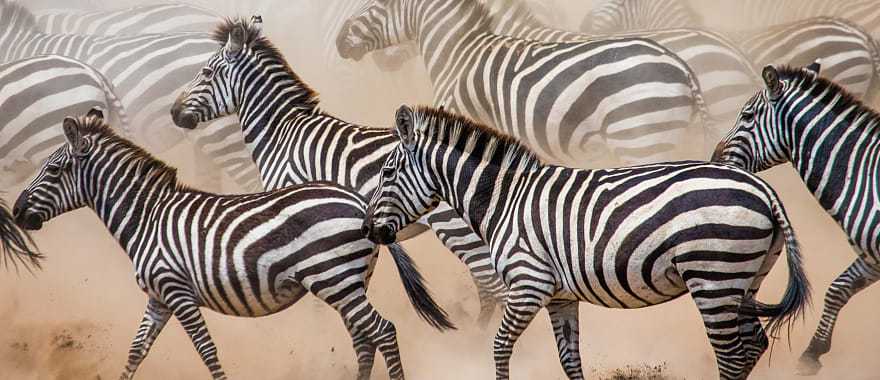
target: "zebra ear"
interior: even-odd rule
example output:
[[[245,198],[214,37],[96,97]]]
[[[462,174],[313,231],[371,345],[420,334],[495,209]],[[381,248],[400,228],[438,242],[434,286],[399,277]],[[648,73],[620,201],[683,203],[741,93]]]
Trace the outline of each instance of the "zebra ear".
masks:
[[[102,108],[98,107],[92,107],[87,114],[88,117],[93,117],[102,120],[104,120],[104,113]]]
[[[406,105],[402,105],[396,113],[395,120],[397,133],[401,140],[401,141],[406,148],[411,150],[414,146],[415,141],[413,109]]]
[[[812,63],[805,68],[808,72],[809,71],[818,76],[819,73],[821,68],[820,60],[817,59],[817,60]]]
[[[261,34],[263,25],[263,20],[261,15],[256,14],[251,16],[251,24],[254,29]]]
[[[783,88],[783,84],[779,79],[777,70],[772,65],[768,65],[764,67],[762,72],[762,76],[766,86],[769,91],[769,95],[771,100],[775,100],[779,98],[782,94]]]
[[[82,156],[86,154],[88,149],[88,140],[82,135],[77,122],[75,118],[71,117],[66,117],[62,123],[64,134],[68,144],[71,146],[73,154],[77,156]]]

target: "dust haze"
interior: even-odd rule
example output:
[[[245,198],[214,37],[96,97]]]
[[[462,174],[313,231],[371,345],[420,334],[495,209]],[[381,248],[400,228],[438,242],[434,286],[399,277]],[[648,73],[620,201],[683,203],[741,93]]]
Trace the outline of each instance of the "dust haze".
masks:
[[[126,363],[129,345],[143,314],[147,297],[137,288],[129,259],[90,210],[81,210],[56,218],[33,236],[47,257],[43,270],[35,273],[0,271],[0,379],[116,379]],[[497,316],[487,327],[477,326],[478,298],[465,267],[429,233],[403,244],[419,265],[439,303],[447,309],[460,330],[438,334],[419,319],[410,306],[387,252],[383,249],[368,293],[371,301],[397,328],[405,374],[412,379],[493,379],[492,340],[501,317]],[[339,60],[329,67],[322,58],[329,47],[322,44],[321,8],[333,0],[263,1],[271,5],[244,5],[261,1],[210,1],[214,10],[231,15],[261,12],[268,37],[280,47],[296,73],[321,94],[322,108],[346,120],[371,125],[390,125],[394,110],[402,103],[431,103],[431,88],[419,59],[409,61],[398,73],[382,73],[368,60],[358,63]],[[586,374],[591,378],[715,379],[717,375],[714,357],[699,315],[690,296],[669,303],[640,310],[611,310],[581,303],[581,351]],[[224,316],[210,311],[204,312],[226,373],[233,379],[277,378],[351,379],[357,374],[356,358],[348,335],[337,313],[314,297],[310,296],[277,315],[255,319]],[[805,321],[797,324],[791,334],[791,351],[785,338],[763,356],[750,377],[756,379],[794,379],[795,362],[817,327],[825,289],[855,258],[842,231],[821,209],[788,165],[760,174],[780,193],[803,247],[807,272],[814,288],[813,306]],[[880,285],[861,292],[846,307],[835,330],[832,352],[824,356],[819,379],[876,379],[880,373],[880,330],[877,326],[880,309]],[[178,321],[169,322],[136,375],[140,379],[206,379],[210,376]],[[511,363],[512,379],[564,379],[547,313],[543,310],[518,342]],[[777,302],[786,284],[786,263],[781,258],[764,284],[758,299]],[[158,155],[180,169],[183,180],[197,185],[191,150],[179,147]],[[550,0],[559,10],[562,26],[574,29],[589,8],[588,1]],[[28,0],[35,8],[94,7],[111,2],[92,1]],[[373,373],[375,380],[388,378],[383,361],[377,359]],[[223,192],[237,191],[231,181],[223,180]],[[113,2],[115,8],[139,3],[132,0]],[[7,189],[6,200],[13,201],[19,189]]]

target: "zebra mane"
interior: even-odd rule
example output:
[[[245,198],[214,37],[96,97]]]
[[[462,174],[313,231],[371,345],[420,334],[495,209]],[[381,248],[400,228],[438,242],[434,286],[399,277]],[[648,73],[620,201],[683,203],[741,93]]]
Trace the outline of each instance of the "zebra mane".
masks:
[[[89,116],[82,115],[75,118],[81,134],[96,136],[95,141],[105,141],[109,142],[108,146],[115,150],[121,150],[132,154],[129,156],[142,164],[142,173],[149,172],[156,173],[159,178],[158,184],[161,186],[170,186],[177,190],[186,191],[194,191],[201,192],[178,182],[177,173],[177,169],[167,164],[124,137],[118,135],[110,125],[103,119]]]
[[[484,157],[488,154],[492,158],[496,152],[503,152],[502,162],[509,162],[519,159],[528,166],[539,166],[544,164],[540,158],[525,145],[516,139],[467,117],[427,106],[419,106],[414,111],[415,129],[435,139],[454,149],[461,149],[469,145],[473,148],[465,153]],[[472,145],[464,142],[474,142]]]
[[[496,18],[511,9],[510,18],[514,20],[518,20],[523,24],[545,27],[544,22],[534,15],[531,9],[521,0],[481,0],[488,13],[492,30],[496,30],[498,24],[504,21]]]
[[[32,12],[19,2],[6,0],[0,0],[0,22],[9,24],[2,25],[3,28],[14,27],[18,27],[30,29],[35,29],[38,25],[36,17]],[[12,21],[16,21],[13,25]]]
[[[784,65],[777,68],[780,80],[789,80],[789,83],[796,85],[798,91],[811,91],[811,87],[815,86],[814,94],[821,93],[827,90],[835,95],[839,95],[839,99],[836,103],[838,109],[844,109],[852,107],[856,107],[856,118],[863,115],[868,117],[868,119],[880,122],[880,113],[864,103],[840,85],[824,77],[818,76],[807,70],[799,67],[793,67]]]
[[[296,96],[303,98],[297,103],[312,109],[316,108],[319,102],[318,93],[310,87],[294,72],[281,52],[269,39],[262,35],[260,29],[250,23],[250,21],[240,17],[235,18],[227,18],[216,27],[212,34],[212,38],[220,44],[225,46],[232,30],[237,27],[243,27],[245,34],[245,44],[253,50],[264,54],[270,58],[282,63],[285,71],[293,78],[300,91]]]

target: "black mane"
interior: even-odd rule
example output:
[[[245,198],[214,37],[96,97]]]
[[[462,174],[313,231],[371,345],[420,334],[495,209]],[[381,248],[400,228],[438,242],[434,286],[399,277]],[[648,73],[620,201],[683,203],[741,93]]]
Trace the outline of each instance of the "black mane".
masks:
[[[796,84],[799,91],[810,91],[811,87],[815,88],[814,93],[821,93],[827,90],[832,93],[840,96],[837,104],[840,109],[844,109],[852,107],[856,107],[856,117],[864,115],[870,119],[880,121],[880,114],[857,98],[847,90],[838,84],[826,78],[816,75],[804,68],[785,66],[777,67],[777,72],[779,76],[780,80],[788,80],[790,84]]]
[[[212,34],[212,38],[222,46],[226,44],[233,29],[238,27],[242,27],[244,31],[244,42],[250,49],[282,64],[286,72],[293,77],[301,91],[297,96],[302,98],[298,104],[303,104],[312,109],[316,108],[319,102],[318,93],[303,82],[297,74],[292,69],[280,51],[269,39],[262,35],[260,29],[243,18],[239,17],[237,18],[227,18],[216,27]]]
[[[472,140],[485,139],[486,141],[475,144],[470,154],[481,156],[488,152],[503,152],[505,160],[521,159],[530,166],[544,165],[541,159],[525,145],[516,139],[497,130],[475,121],[467,117],[448,112],[444,110],[425,106],[421,106],[414,109],[415,119],[415,129],[447,143],[451,147],[459,146],[458,142],[464,140],[468,141]]]

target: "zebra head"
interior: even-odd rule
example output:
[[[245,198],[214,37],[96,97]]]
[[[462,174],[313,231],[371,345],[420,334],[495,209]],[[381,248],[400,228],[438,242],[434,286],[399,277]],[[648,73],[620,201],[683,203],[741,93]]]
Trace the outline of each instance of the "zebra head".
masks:
[[[372,0],[361,12],[357,13],[343,24],[336,39],[337,50],[342,58],[360,61],[367,53],[408,42],[414,40],[415,28],[405,15],[404,6],[408,2],[404,0]]]
[[[219,50],[212,55],[204,67],[197,73],[195,77],[182,91],[171,108],[171,114],[174,122],[179,128],[194,129],[198,124],[214,120],[237,112],[240,105],[240,99],[236,94],[236,85],[247,72],[244,68],[249,66],[243,63],[257,58],[252,48],[262,35],[262,16],[254,15],[249,23],[243,20],[228,20],[220,25],[214,33],[214,38],[221,44]]]
[[[390,153],[382,168],[379,186],[372,196],[362,229],[369,240],[379,244],[389,244],[395,242],[397,232],[436,208],[440,201],[438,189],[433,178],[427,175],[429,171],[424,168],[428,152],[421,152],[417,147],[418,135],[416,131],[422,119],[409,106],[402,106],[396,113],[396,134],[401,140],[397,147]]]
[[[781,77],[776,67],[768,64],[761,73],[766,87],[759,91],[745,104],[737,118],[734,127],[717,145],[711,159],[714,162],[724,162],[752,172],[759,172],[789,161],[791,149],[790,129],[788,124],[791,119],[785,110],[785,104],[796,101],[799,86],[788,76]],[[818,61],[800,70],[807,76],[812,78],[817,77],[821,66]]]
[[[83,130],[84,126],[104,124],[103,113],[98,109],[93,109],[84,116],[65,118],[62,124],[66,143],[50,155],[30,185],[22,191],[14,205],[13,212],[17,224],[28,230],[39,230],[43,223],[59,215],[82,207],[86,205],[86,187],[80,179],[82,174],[80,169],[86,157],[96,150],[97,142]]]

